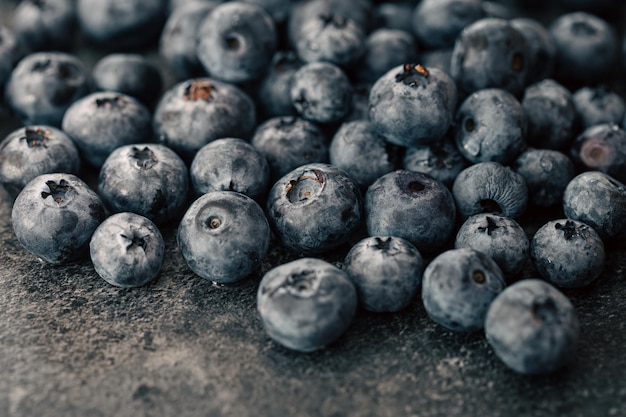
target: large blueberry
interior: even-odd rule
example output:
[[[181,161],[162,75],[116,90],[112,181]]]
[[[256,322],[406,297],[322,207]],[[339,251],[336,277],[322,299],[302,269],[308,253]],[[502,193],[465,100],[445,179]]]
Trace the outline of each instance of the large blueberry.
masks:
[[[327,163],[329,159],[329,151],[326,137],[317,125],[312,122],[294,116],[286,116],[272,118],[257,126],[255,133],[251,141],[252,145],[264,155],[270,167],[270,177],[272,183],[299,166],[311,163]]]
[[[420,43],[431,49],[451,47],[454,45],[456,39],[463,29],[483,17],[482,0],[421,0],[416,6],[412,15],[412,25],[416,36]]]
[[[455,125],[456,143],[459,150],[465,158],[474,163],[492,161],[498,162],[506,165],[513,161],[526,145],[527,122],[525,113],[519,101],[511,93],[501,89],[491,88],[477,91],[464,100],[457,112]]]
[[[54,50],[60,50],[65,51],[70,50],[75,38],[76,14],[73,0],[24,0],[19,3],[14,12],[12,21],[14,30],[23,40],[31,51]]]
[[[457,233],[455,241],[455,248],[472,248],[489,256],[495,261],[506,276],[512,276],[518,274],[529,259],[529,240],[523,228],[513,219],[499,215],[482,213],[471,216],[462,224]]]
[[[468,332],[481,330],[484,325],[485,316],[492,301],[506,286],[502,272],[496,263],[489,256],[470,248],[461,248],[446,251],[434,258],[426,268],[422,278],[422,299],[426,311],[431,319],[450,330]]]
[[[162,235],[156,225],[147,218],[137,214],[125,212],[112,215],[102,222],[94,232],[89,244],[91,260],[96,271],[105,281],[112,285],[125,288],[137,287],[145,285],[154,280],[157,276],[162,266],[165,246]]]
[[[139,54],[121,53],[117,53],[107,55],[100,59],[95,65],[92,72],[94,84],[98,90],[114,91],[131,96],[148,106],[152,105],[160,97],[163,81],[159,69],[144,56]]]
[[[578,116],[572,95],[567,89],[557,82],[551,79],[545,79],[527,87],[523,94],[522,104],[528,124],[528,131],[527,138],[530,145],[539,148],[563,150],[570,144],[577,127],[577,120]]]
[[[571,159],[563,153],[555,150],[528,148],[517,158],[512,166],[515,171],[523,176],[528,188],[528,202],[537,206],[544,207],[549,207],[561,204],[564,191],[568,184],[575,175],[575,168]]]
[[[429,144],[415,146],[407,148],[403,160],[403,168],[410,171],[422,172],[431,176],[445,185],[450,189],[458,174],[470,164],[462,155],[453,140],[446,136],[440,140]]]
[[[540,275],[555,286],[569,288],[578,288],[586,286],[596,279],[601,274],[604,267],[605,253],[603,242],[595,230],[584,223],[578,221],[566,219],[550,220],[536,231],[531,241],[530,253],[533,263]]]
[[[230,191],[215,191],[203,195],[192,204],[183,217],[178,227],[177,242],[182,255],[191,270],[203,278],[219,284],[228,284],[240,281],[255,271],[261,264],[269,249],[270,229],[262,208],[251,198],[243,194]]]
[[[455,83],[447,74],[436,68],[427,68],[418,64],[405,64],[390,70],[377,80],[371,88],[369,99],[369,118],[379,132],[388,141],[399,146],[414,146],[439,140],[446,133],[452,122],[457,99]]]
[[[626,132],[616,124],[610,123],[591,126],[584,130],[573,142],[570,149],[570,154],[580,170],[596,170],[607,174],[621,182],[626,182]]]
[[[213,191],[234,191],[242,193],[258,200],[264,197],[269,187],[270,176],[268,163],[263,154],[246,141],[236,138],[224,138],[211,142],[200,149],[193,160],[190,169],[190,174],[193,187],[197,195]]]
[[[365,196],[365,208],[367,231],[370,236],[392,236],[401,237],[411,242],[422,254],[432,254],[445,244],[454,231],[456,212],[454,201],[450,192],[444,184],[424,173],[401,170],[397,170],[382,176],[369,187]]]
[[[234,1],[217,5],[209,12],[198,27],[196,46],[196,51],[199,61],[211,77],[228,82],[238,83],[261,78],[270,62],[277,46],[277,38],[275,24],[270,15],[261,7],[255,4]]]
[[[52,127],[39,125],[22,127],[10,133],[0,144],[0,182],[8,191],[17,195],[26,184],[38,175],[57,172],[77,174],[80,167],[80,157],[74,142],[62,131]]]
[[[291,250],[306,254],[327,252],[347,242],[358,229],[361,219],[361,195],[358,186],[348,174],[332,165],[317,163],[312,163],[296,168],[277,181],[269,192],[267,203],[267,212],[270,223],[283,244]]]
[[[42,124],[60,127],[65,111],[73,102],[89,93],[89,75],[83,64],[76,56],[60,52],[40,52],[30,54],[20,61],[11,74],[6,84],[5,97],[8,104],[22,124]]]
[[[73,174],[53,173],[37,176],[26,185],[17,197],[14,203],[11,216],[15,235],[24,248],[45,262],[56,264],[67,263],[88,255],[89,242],[94,231],[105,218],[105,211],[102,202],[96,193],[84,182]]]
[[[98,181],[98,192],[111,210],[118,212],[133,212],[147,217],[152,221],[158,224],[162,224],[174,219],[181,215],[187,203],[189,184],[188,171],[186,166],[179,156],[164,145],[145,143],[122,146],[114,150],[105,161],[100,170]]]
[[[528,188],[523,176],[508,168],[496,162],[483,162],[471,166],[461,171],[455,180],[452,187],[452,193],[461,217],[465,219],[472,215],[480,213],[490,213],[499,214],[516,219],[526,211],[528,199]]]
[[[626,113],[626,102],[617,92],[613,91],[605,86],[591,87],[587,86],[579,89],[573,95],[573,99],[582,127],[587,128],[597,124],[603,124],[607,123],[622,124]]]
[[[67,110],[63,118],[62,125],[63,130],[71,137],[79,149],[83,158],[90,164],[99,168],[115,148],[133,143],[149,142],[152,138],[152,120],[149,110],[142,104],[130,96],[121,93],[105,91],[93,93],[74,102]]]
[[[331,123],[340,121],[348,115],[351,109],[353,91],[350,81],[344,72],[336,65],[326,62],[313,62],[302,66],[294,73],[291,84],[290,93],[292,104],[296,110],[304,119],[320,123]]]
[[[261,281],[257,294],[257,307],[264,329],[273,340],[290,349],[303,352],[311,352],[325,347],[340,337],[351,324],[356,312],[357,304],[357,296],[355,288],[346,272],[323,260],[314,258],[303,258],[278,266],[268,271]]]
[[[570,181],[565,189],[563,196],[563,209],[566,216],[571,219],[580,221],[590,225],[603,238],[626,237],[626,186],[613,177],[598,171],[590,171],[579,174]]]
[[[573,360],[579,340],[579,325],[577,315],[572,304],[567,297],[547,282],[537,279],[525,279],[506,288],[491,304],[485,322],[485,333],[488,342],[498,357],[511,369],[522,374],[547,374],[557,370]]]
[[[420,287],[424,264],[422,256],[418,250],[408,241],[398,237],[384,236],[366,237],[355,244],[346,255],[342,268],[346,271],[356,288],[359,301],[365,310],[377,312],[394,312],[406,307],[410,304]]]
[[[153,120],[155,134],[159,142],[171,148],[187,161],[191,161],[196,152],[204,145],[218,138],[233,137],[246,139],[250,137],[256,125],[256,112],[254,104],[248,95],[234,85],[207,78],[199,78],[184,81],[175,85],[162,96],[155,110]]]
[[[416,62],[418,57],[418,45],[412,33],[396,29],[380,28],[368,35],[365,41],[365,51],[356,68],[352,68],[355,73],[355,77],[359,80],[366,83],[372,83],[391,69],[407,62]]]
[[[334,135],[329,148],[330,163],[347,172],[361,187],[366,188],[381,176],[392,171],[396,168],[399,155],[398,148],[388,144],[376,131],[372,124],[366,120],[357,120],[343,123]]]
[[[482,18],[464,29],[456,40],[451,61],[451,75],[455,80],[460,91],[465,94],[470,94],[475,91],[486,88],[500,88],[508,91],[515,95],[520,95],[524,89],[531,60],[527,42],[523,35],[506,20],[497,18]]]

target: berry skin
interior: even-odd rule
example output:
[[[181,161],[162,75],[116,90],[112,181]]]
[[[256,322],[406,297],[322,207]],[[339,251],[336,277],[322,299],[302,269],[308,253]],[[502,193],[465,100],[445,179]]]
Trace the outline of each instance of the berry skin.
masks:
[[[273,340],[290,349],[302,352],[310,352],[321,349],[333,342],[346,331],[355,316],[357,305],[357,292],[346,272],[327,262],[316,258],[302,258],[278,266],[268,271],[261,281],[257,294],[257,307],[264,329]]]
[[[44,261],[53,264],[69,263],[87,255],[91,237],[95,229],[105,218],[104,206],[96,193],[85,183],[75,175],[60,173],[38,175],[27,184],[17,197],[14,203],[11,216],[15,235],[24,248]]]
[[[404,64],[388,71],[374,83],[370,91],[369,102],[369,118],[376,129],[388,142],[401,146],[414,146],[433,142],[442,138],[452,123],[457,98],[455,85],[452,79],[444,72],[436,68],[427,68],[417,64]]]
[[[587,128],[599,124],[611,123],[616,124],[622,124],[626,113],[626,103],[622,97],[615,92],[608,89],[604,86],[596,87],[582,87],[573,94],[573,100],[583,128]]]
[[[522,17],[511,19],[510,23],[525,39],[529,49],[529,68],[527,72],[528,78],[526,82],[528,84],[536,83],[544,79],[552,77],[555,63],[556,47],[546,27],[536,20]]]
[[[26,184],[38,175],[57,172],[77,174],[80,167],[80,159],[78,151],[74,143],[63,131],[49,126],[38,125],[22,127],[10,133],[0,144],[0,183],[10,192],[17,195]]]
[[[581,288],[591,283],[600,275],[604,267],[605,253],[603,242],[595,230],[589,226],[579,221],[564,219],[550,221],[537,230],[531,241],[530,252],[533,263],[540,274],[549,282],[557,287],[568,288]]]
[[[626,132],[616,124],[598,124],[590,127],[584,130],[573,142],[570,148],[570,155],[580,170],[596,170],[611,176],[621,182],[626,182]]]
[[[6,82],[11,74],[14,66],[27,53],[27,49],[23,41],[10,29],[0,24],[0,98],[2,98]]]
[[[422,172],[431,176],[451,189],[454,180],[461,171],[469,166],[469,162],[462,156],[453,140],[448,137],[445,137],[440,140],[429,144],[416,146],[407,148],[403,160],[403,166],[404,170]]]
[[[133,212],[144,216],[159,225],[166,223],[179,217],[186,207],[189,187],[189,174],[186,166],[177,154],[165,146],[157,144],[145,143],[122,146],[113,151],[101,167],[98,179],[98,191],[107,206],[114,212]]]
[[[343,266],[356,288],[360,305],[366,310],[376,312],[395,312],[407,307],[412,301],[420,287],[424,264],[423,258],[417,249],[408,241],[399,237],[381,236],[365,238],[355,244],[346,255]]]
[[[14,12],[12,23],[16,33],[24,42],[31,51],[66,51],[71,49],[75,38],[76,16],[73,0],[24,0],[19,3]]]
[[[463,29],[483,17],[482,0],[423,0],[418,3],[413,12],[412,19],[412,26],[418,41],[429,49],[449,48],[453,47],[456,39]]]
[[[485,334],[488,342],[496,354],[509,368],[518,373],[531,375],[551,373],[561,368],[574,359],[580,333],[578,319],[573,306],[567,297],[547,282],[537,279],[524,279],[506,288],[492,303],[488,311],[485,322]]]
[[[114,286],[126,288],[139,287],[147,284],[156,278],[162,266],[165,246],[162,235],[156,225],[147,218],[137,214],[125,212],[112,215],[102,222],[94,232],[89,244],[90,250],[90,257],[96,271],[105,281]]]
[[[362,217],[361,208],[362,198],[358,186],[348,174],[332,165],[316,163],[298,167],[277,181],[270,190],[267,201],[268,220],[284,246],[296,252],[304,254],[315,254],[329,251],[347,242],[358,229]]]
[[[264,259],[269,249],[270,229],[262,208],[251,198],[243,194],[230,191],[215,191],[203,195],[191,204],[178,226],[177,240],[180,252],[191,270],[203,278],[219,284],[231,284],[242,280],[254,272]]]
[[[370,236],[394,236],[403,238],[409,241],[422,253],[426,255],[432,254],[442,247],[452,235],[455,226],[456,212],[454,200],[448,188],[442,183],[424,173],[401,170],[397,170],[383,176],[374,182],[368,189],[365,196],[365,210],[367,231]]]
[[[427,313],[431,319],[450,330],[466,332],[482,330],[487,311],[492,301],[506,286],[502,272],[495,262],[489,256],[470,248],[462,248],[449,250],[438,255],[425,269],[422,280],[422,299]]]

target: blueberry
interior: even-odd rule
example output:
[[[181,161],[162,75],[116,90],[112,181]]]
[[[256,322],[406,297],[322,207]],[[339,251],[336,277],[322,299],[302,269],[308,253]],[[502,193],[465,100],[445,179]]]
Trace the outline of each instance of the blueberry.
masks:
[[[300,116],[307,120],[320,123],[331,123],[340,121],[347,116],[351,109],[352,99],[352,86],[346,74],[336,65],[326,62],[306,63],[294,73],[290,90],[292,104]]]
[[[457,112],[455,122],[455,136],[458,149],[465,158],[474,163],[493,161],[506,165],[513,161],[521,152],[526,144],[527,121],[523,107],[513,95],[505,90],[492,88],[480,90],[474,93],[464,100]]]
[[[423,0],[415,6],[412,18],[413,29],[419,42],[430,49],[445,48],[453,46],[457,38],[463,29],[483,17],[482,0]]]
[[[573,96],[573,100],[583,128],[587,128],[593,125],[608,123],[622,124],[626,111],[626,103],[620,95],[604,86],[596,87],[584,87],[576,91]]]
[[[0,183],[10,192],[16,195],[21,191],[24,186],[38,175],[59,172],[77,174],[80,167],[80,157],[74,142],[62,131],[49,126],[36,125],[23,127],[8,134],[0,144]]]
[[[476,250],[469,248],[461,248],[446,251],[435,257],[425,269],[422,280],[422,298],[425,309],[430,318],[439,324],[451,330],[466,332],[482,330],[489,306],[497,295],[502,292],[506,285],[501,271],[497,264],[488,256]]]
[[[114,286],[126,288],[143,286],[154,280],[160,271],[163,261],[165,247],[162,235],[154,223],[145,217],[132,213],[125,212],[112,215],[102,222],[94,232],[89,244],[91,260],[96,271],[105,281]]]
[[[52,173],[37,176],[26,185],[17,197],[14,203],[11,216],[15,235],[24,248],[47,263],[58,264],[71,262],[87,255],[90,238],[96,228],[105,218],[104,206],[96,193],[84,182],[73,174]]]
[[[584,130],[571,144],[570,154],[580,170],[596,170],[607,174],[621,182],[626,182],[626,132],[615,124],[610,123],[591,126]]]
[[[270,176],[268,163],[263,154],[246,141],[236,138],[225,138],[216,140],[202,147],[193,159],[190,169],[190,174],[193,187],[197,195],[213,191],[236,191],[258,200],[264,197],[269,187]]]
[[[608,77],[617,61],[618,42],[614,29],[603,19],[585,12],[572,12],[560,16],[552,22],[549,29],[556,46],[556,59],[555,78],[565,83],[578,84],[595,84],[603,81]]]
[[[76,7],[77,18],[84,34],[92,41],[103,47],[117,50],[141,47],[147,45],[158,37],[165,21],[167,10],[165,1],[161,0],[76,0]]]
[[[258,109],[263,113],[262,116],[269,118],[281,116],[295,116],[297,113],[292,104],[290,89],[293,76],[295,73],[303,64],[293,51],[277,51],[274,55],[271,63],[265,75],[258,85],[257,98],[259,104]]]
[[[397,170],[382,176],[369,187],[365,196],[365,210],[367,231],[370,236],[390,236],[401,237],[411,242],[422,254],[429,255],[441,248],[452,235],[455,225],[456,211],[453,197],[445,185],[426,174],[402,170]]]
[[[407,62],[416,62],[418,57],[418,45],[412,33],[396,29],[379,28],[367,36],[364,47],[364,53],[358,64],[355,76],[361,81],[365,83],[372,83],[391,69]]]
[[[203,278],[219,284],[230,284],[240,281],[254,272],[264,259],[269,249],[270,229],[262,208],[251,198],[243,194],[230,191],[215,191],[203,195],[192,204],[183,217],[178,227],[177,241],[181,254],[192,271]]]
[[[604,173],[597,171],[590,171],[579,174],[570,181],[565,189],[563,196],[563,209],[566,216],[571,219],[580,221],[589,225],[604,239],[626,237],[626,185]]]
[[[5,91],[6,101],[17,117],[24,124],[42,124],[60,127],[64,113],[73,102],[89,93],[89,78],[88,73],[82,62],[76,56],[60,52],[39,52],[30,54],[18,63],[7,82]]]
[[[249,139],[256,125],[256,112],[254,104],[248,95],[234,85],[207,78],[198,78],[180,82],[170,89],[162,96],[155,110],[153,120],[155,133],[159,142],[171,148],[187,161],[191,161],[196,152],[204,145],[216,139],[230,137]]]
[[[446,136],[440,140],[429,144],[415,146],[407,148],[403,160],[403,167],[405,170],[421,172],[429,175],[441,182],[449,188],[451,188],[454,181],[458,174],[470,164],[461,154],[452,139]]]
[[[222,81],[237,83],[254,80],[262,77],[277,47],[277,38],[275,24],[270,15],[258,5],[236,1],[217,5],[208,13],[199,26],[197,34],[196,53],[201,64],[212,77]]]
[[[604,266],[605,252],[602,240],[595,230],[588,225],[578,221],[566,219],[550,220],[536,231],[531,241],[530,252],[533,263],[540,275],[553,285],[566,288],[579,288],[588,285],[600,275]]]
[[[398,237],[382,236],[364,238],[356,243],[346,255],[343,266],[356,288],[358,300],[365,310],[377,312],[395,312],[407,307],[412,301],[420,287],[424,264],[421,254],[409,241]]]
[[[329,158],[327,140],[323,132],[313,123],[297,117],[285,116],[272,118],[258,125],[251,141],[252,145],[264,155],[268,162],[270,169],[270,178],[272,183],[299,166],[314,162],[327,163]]]
[[[90,164],[99,168],[114,149],[124,145],[135,143],[146,142],[152,139],[151,115],[148,109],[137,100],[124,94],[113,92],[97,92],[82,98],[73,103],[67,110],[63,118],[62,128],[72,139],[76,144],[85,160]]]
[[[98,181],[98,191],[104,201],[111,210],[117,212],[133,212],[146,217],[157,224],[163,224],[180,216],[186,207],[189,185],[189,181],[187,168],[183,161],[170,149],[163,145],[146,143],[122,146],[114,150],[105,161],[100,170]]]
[[[27,48],[21,39],[11,30],[0,24],[0,98],[2,98],[5,84],[9,77],[15,65],[27,52]]]
[[[317,14],[303,19],[294,44],[294,49],[300,58],[306,63],[319,62],[329,62],[342,68],[348,68],[359,60],[365,51],[365,34],[361,26],[353,20],[340,15],[336,15],[331,12]]]
[[[412,22],[412,16],[415,5],[412,0],[402,0],[404,1],[385,2],[379,3],[375,5],[375,15],[379,28],[385,28],[402,30],[410,33],[413,29]]]
[[[180,80],[204,75],[205,71],[197,57],[196,50],[196,37],[198,29],[203,20],[214,7],[221,3],[220,1],[201,1],[193,0],[175,8],[168,17],[160,37],[159,46],[159,54],[163,59],[169,70]]]
[[[482,213],[471,216],[462,224],[457,233],[455,241],[455,248],[472,248],[489,256],[495,261],[506,276],[512,276],[518,274],[529,259],[529,241],[523,228],[513,219],[499,215]]]
[[[349,327],[356,313],[357,303],[356,291],[346,272],[323,260],[314,258],[302,258],[279,266],[268,271],[261,281],[257,294],[257,307],[264,329],[273,340],[290,349],[303,352],[311,352],[325,347],[338,339]]]
[[[578,116],[572,95],[567,89],[557,82],[551,79],[546,79],[525,88],[522,103],[528,123],[528,143],[537,148],[564,150],[571,142],[577,128],[577,120]]]
[[[528,188],[528,201],[536,206],[545,207],[549,207],[561,204],[564,191],[568,184],[575,175],[575,168],[572,160],[563,153],[555,150],[529,148],[516,159],[513,165],[513,169],[519,174],[523,176]]]
[[[371,88],[369,100],[369,118],[381,135],[389,142],[401,146],[414,146],[436,141],[443,137],[450,126],[453,118],[456,104],[456,87],[452,79],[444,72],[436,68],[427,68],[418,64],[405,64],[392,69],[379,78]]]
[[[506,288],[491,304],[485,322],[485,333],[488,342],[498,357],[508,367],[517,373],[526,374],[546,374],[551,373],[566,365],[574,359],[579,339],[579,325],[577,316],[573,306],[567,297],[547,282],[537,279],[525,279]]]
[[[396,168],[399,152],[398,148],[390,145],[378,134],[371,123],[366,120],[355,120],[355,121],[343,123],[335,134],[330,144],[329,151],[330,163],[350,174],[360,187],[365,188],[381,176],[392,171]]]
[[[133,97],[148,106],[152,105],[160,97],[163,81],[159,70],[144,55],[125,53],[108,54],[100,59],[95,65],[92,72],[94,84],[98,90],[112,91],[122,93]]]
[[[525,86],[528,75],[530,59],[530,53],[527,42],[523,35],[506,20],[497,18],[483,18],[466,27],[460,34],[455,43],[450,70],[460,92],[470,94],[475,91],[486,88],[499,88],[504,89],[517,96],[521,94]]]
[[[75,38],[76,14],[73,0],[23,0],[16,6],[13,16],[13,27],[17,35],[21,37],[31,51],[55,50],[66,51],[71,49]]]
[[[452,48],[447,49],[443,48],[444,49],[439,49],[427,51],[421,51],[420,56],[420,60],[423,66],[427,68],[437,68],[441,70],[450,76],[451,72],[450,69],[450,65],[452,57]]]
[[[473,214],[488,213],[498,214],[515,219],[521,216],[526,210],[528,199],[528,189],[524,177],[509,168],[495,162],[483,162],[471,166],[461,171],[453,183],[452,192],[459,213],[464,220]]]
[[[361,194],[357,185],[347,173],[331,165],[318,163],[313,163],[296,168],[277,181],[270,190],[267,201],[267,211],[270,224],[284,246],[294,251],[305,254],[313,254],[327,252],[347,242],[358,229],[361,219]]]
[[[529,49],[528,77],[526,83],[531,84],[553,76],[556,56],[556,47],[552,38],[546,27],[536,20],[528,18],[519,17],[511,20],[510,22],[513,27],[520,32],[525,39]]]

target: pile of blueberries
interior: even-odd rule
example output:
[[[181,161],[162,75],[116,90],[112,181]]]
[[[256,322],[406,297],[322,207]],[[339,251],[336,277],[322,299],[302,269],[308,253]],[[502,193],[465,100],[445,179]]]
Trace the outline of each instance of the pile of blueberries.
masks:
[[[428,316],[447,329],[462,332],[483,331],[498,357],[517,373],[550,373],[573,360],[579,335],[578,319],[570,301],[558,288],[585,288],[603,272],[606,246],[626,238],[626,103],[615,87],[626,61],[626,47],[611,16],[624,9],[621,0],[561,0],[552,2],[459,0],[239,0],[24,0],[16,4],[11,27],[0,27],[0,90],[6,107],[22,125],[0,143],[0,182],[14,199],[11,217],[15,235],[24,248],[48,263],[64,264],[89,255],[96,272],[113,286],[142,287],[159,276],[165,250],[160,228],[177,226],[177,247],[191,270],[201,277],[222,285],[234,284],[257,272],[275,241],[297,258],[267,271],[258,286],[257,305],[263,326],[271,338],[291,349],[310,353],[335,341],[350,325],[358,306],[373,312],[396,312],[414,302],[419,292]],[[527,210],[554,210],[561,214],[529,236],[519,221]],[[77,33],[105,55],[90,71],[72,51]],[[545,24],[517,13],[530,6],[559,12]],[[326,255],[346,250],[341,266],[325,261]],[[79,175],[97,172],[97,187],[91,188]],[[137,52],[157,49],[161,66]],[[531,263],[536,278],[521,278],[521,270]],[[162,80],[164,72],[177,81],[170,86]]]

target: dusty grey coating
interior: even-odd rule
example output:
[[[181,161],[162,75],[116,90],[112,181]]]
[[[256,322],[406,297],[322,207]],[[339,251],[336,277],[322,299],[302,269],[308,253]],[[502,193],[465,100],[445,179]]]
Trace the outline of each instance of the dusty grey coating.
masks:
[[[356,290],[346,272],[323,260],[315,258],[301,258],[278,266],[268,271],[263,277],[257,291],[257,307],[264,329],[271,338],[290,349],[303,352],[311,352],[322,348],[332,343],[348,329],[355,315],[357,306],[357,295]]]
[[[165,92],[155,110],[153,118],[154,129],[157,141],[171,148],[181,155],[185,160],[191,160],[194,154],[204,145],[216,139],[227,137],[249,138],[256,127],[256,112],[254,104],[248,95],[236,86],[205,77],[188,80],[178,83],[169,90]]]
[[[475,214],[491,212],[515,219],[522,215],[526,209],[528,201],[528,189],[524,178],[509,167],[504,166],[496,162],[482,162],[468,167],[459,173],[452,186],[452,191],[459,213],[463,219]]]
[[[68,263],[87,255],[89,243],[92,233],[105,217],[104,205],[97,194],[85,183],[73,174],[53,173],[37,176],[27,184],[17,197],[12,208],[11,217],[16,238],[27,250],[47,263],[54,264]]]
[[[573,178],[565,189],[563,197],[563,209],[566,216],[571,219],[581,221],[591,226],[603,239],[622,238],[626,236],[626,185],[607,175],[598,171],[588,171],[580,174]]]
[[[421,294],[425,309],[430,318],[439,324],[453,331],[469,332],[478,331],[483,328],[486,314],[490,305],[496,296],[505,288],[506,284],[501,270],[492,258],[481,252],[471,248],[459,248],[446,251],[440,254],[430,262],[424,271],[422,281]]]
[[[349,276],[356,288],[359,304],[366,310],[376,312],[395,312],[407,307],[413,300],[420,287],[425,263],[419,251],[408,241],[402,238],[389,236],[373,236],[362,239],[353,246],[345,257],[342,268]]]
[[[574,360],[580,336],[578,317],[573,305],[565,295],[548,283],[542,280],[530,278],[522,280],[506,288],[491,304],[485,322],[485,334],[488,342],[496,354],[509,368],[518,373],[533,375],[553,373]]]
[[[138,100],[128,95],[110,91],[103,91],[90,94],[74,102],[67,110],[63,118],[62,128],[71,138],[78,148],[84,160],[99,169],[107,158],[116,148],[134,143],[150,142],[152,138],[152,120],[149,109]]]
[[[455,240],[455,248],[469,247],[490,256],[498,265],[507,278],[519,275],[529,259],[529,241],[525,231],[516,221],[510,218],[494,214],[481,213],[469,217],[458,229]]]
[[[457,91],[454,81],[444,72],[437,68],[428,68],[408,63],[393,68],[380,77],[371,88],[369,98],[369,118],[381,135],[391,143],[402,146],[413,146],[436,141],[443,137],[453,120],[457,97]]]
[[[555,286],[563,288],[580,288],[588,285],[600,276],[604,267],[605,257],[605,249],[601,238],[593,228],[586,224],[575,220],[565,219],[559,219],[550,221],[541,227],[533,236],[530,247],[530,253],[534,266],[542,277]]]
[[[78,173],[81,163],[78,150],[72,140],[62,131],[54,127],[42,125],[32,125],[19,128],[5,137],[0,144],[0,181],[6,189],[16,194],[31,180],[40,174],[59,172],[74,174]]]
[[[114,214],[103,221],[94,232],[89,243],[90,253],[90,258],[97,273],[108,283],[115,286],[125,288],[139,287],[147,284],[157,278],[163,263],[165,246],[162,235],[156,225],[147,218],[134,213],[125,212]]]

